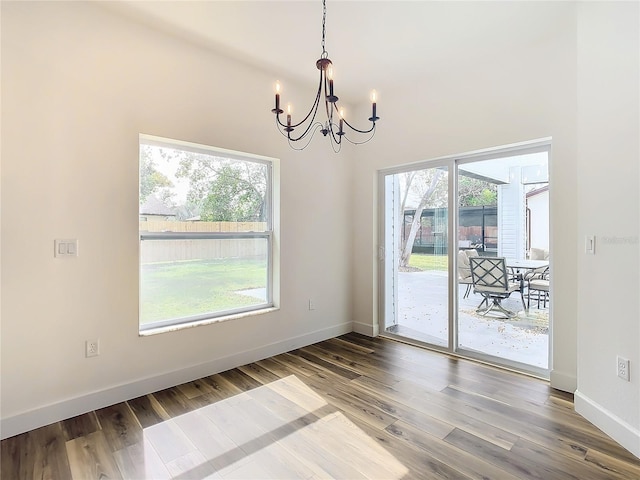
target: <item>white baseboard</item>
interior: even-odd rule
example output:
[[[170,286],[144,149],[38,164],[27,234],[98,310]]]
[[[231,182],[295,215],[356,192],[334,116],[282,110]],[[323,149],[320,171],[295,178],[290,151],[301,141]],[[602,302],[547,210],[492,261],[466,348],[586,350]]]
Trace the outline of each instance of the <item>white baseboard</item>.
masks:
[[[0,438],[4,439],[31,430],[98,409],[210,375],[312,344],[353,331],[351,321],[341,324],[238,353],[206,362],[182,369],[140,379],[130,383],[115,386],[44,406],[9,417],[0,419]]]
[[[640,431],[582,393],[578,390],[574,395],[575,410],[584,417],[633,454],[640,458]]]
[[[353,321],[353,331],[357,333],[371,337],[375,337],[379,335],[379,328],[378,324],[370,324],[358,322]]]
[[[557,370],[552,370],[550,373],[550,384],[553,388],[570,393],[574,393],[577,388],[577,379],[575,375],[571,375],[561,372]]]

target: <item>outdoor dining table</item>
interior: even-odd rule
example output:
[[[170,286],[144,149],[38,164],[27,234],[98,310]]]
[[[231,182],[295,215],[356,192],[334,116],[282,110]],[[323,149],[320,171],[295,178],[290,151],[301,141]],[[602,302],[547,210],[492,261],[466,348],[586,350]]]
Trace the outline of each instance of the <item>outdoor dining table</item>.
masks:
[[[521,259],[505,258],[506,267],[515,270],[516,276],[520,281],[522,290],[524,287],[524,283],[525,273],[529,271],[533,271],[537,269],[549,266],[549,260],[539,260]]]

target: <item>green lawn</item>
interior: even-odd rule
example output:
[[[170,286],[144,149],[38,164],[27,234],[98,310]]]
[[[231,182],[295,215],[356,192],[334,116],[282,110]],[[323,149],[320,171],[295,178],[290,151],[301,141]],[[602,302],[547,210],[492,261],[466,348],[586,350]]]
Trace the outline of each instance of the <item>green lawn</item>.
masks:
[[[265,299],[260,299],[253,296],[239,294],[237,291],[267,287],[267,268],[265,259],[223,259],[221,260],[205,260],[182,262],[170,262],[141,265],[141,305],[140,320],[141,324],[162,320],[185,317],[204,313],[221,311],[264,303]]]
[[[264,299],[238,293],[240,291],[267,287],[267,267],[264,259],[224,259],[222,260],[201,260],[182,262],[166,262],[141,265],[141,305],[140,320],[141,324],[157,321],[191,316],[211,312],[216,312],[265,303]],[[412,254],[409,265],[422,270],[447,270],[448,266],[447,256],[419,254]]]
[[[448,268],[448,257],[445,255],[437,255],[421,254],[413,253],[410,258],[409,265],[411,267],[417,268],[421,270],[437,270],[446,271]]]

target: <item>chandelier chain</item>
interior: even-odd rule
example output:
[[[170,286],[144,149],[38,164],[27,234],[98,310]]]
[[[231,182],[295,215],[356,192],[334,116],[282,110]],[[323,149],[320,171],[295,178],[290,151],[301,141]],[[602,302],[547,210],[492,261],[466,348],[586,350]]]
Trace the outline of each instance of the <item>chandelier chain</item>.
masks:
[[[322,49],[322,58],[327,58],[328,54],[325,49],[325,40],[326,32],[325,28],[326,20],[326,0],[323,0],[323,9],[322,30],[322,44],[321,42]]]

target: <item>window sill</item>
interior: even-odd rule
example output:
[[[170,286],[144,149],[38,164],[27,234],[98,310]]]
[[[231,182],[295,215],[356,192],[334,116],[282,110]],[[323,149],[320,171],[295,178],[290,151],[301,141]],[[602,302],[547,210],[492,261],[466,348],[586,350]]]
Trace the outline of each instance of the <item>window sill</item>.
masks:
[[[161,327],[154,328],[147,330],[139,331],[139,337],[145,337],[170,332],[196,327],[206,325],[214,324],[259,315],[271,313],[280,309],[277,307],[269,307],[262,309],[234,314],[226,316],[200,320],[192,322]]]

